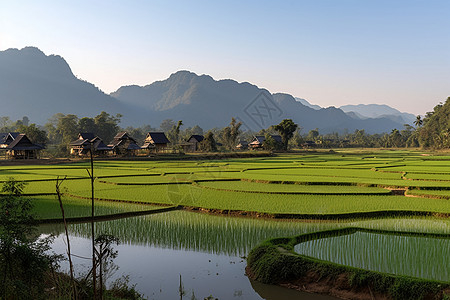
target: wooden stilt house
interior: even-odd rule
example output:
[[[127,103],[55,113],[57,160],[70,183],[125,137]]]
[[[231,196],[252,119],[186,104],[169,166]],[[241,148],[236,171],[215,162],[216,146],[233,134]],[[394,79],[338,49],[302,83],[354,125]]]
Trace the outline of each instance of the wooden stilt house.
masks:
[[[106,156],[112,149],[106,145],[100,138],[92,133],[79,133],[78,139],[70,143],[70,155],[77,155],[81,156],[89,154],[90,149],[92,144],[93,154],[96,155]]]
[[[137,144],[135,139],[129,135],[128,134],[127,132],[119,132],[114,138],[112,144],[108,145],[111,149],[113,154],[115,155],[122,156],[132,156],[136,155],[137,151],[141,149]]]
[[[140,148],[148,150],[152,152],[162,152],[166,150],[168,145],[170,142],[166,136],[164,132],[148,132],[143,146]]]
[[[193,152],[198,151],[200,142],[201,142],[204,140],[204,136],[202,135],[191,135],[191,137],[187,140],[186,149],[184,149],[188,152]]]
[[[263,148],[263,145],[266,139],[264,135],[263,137],[262,135],[260,136],[254,136],[253,140],[248,144],[248,147],[251,149],[259,149]],[[275,141],[277,143],[282,143],[282,139],[280,135],[271,135],[271,136]]]
[[[39,158],[39,151],[45,148],[41,145],[35,144],[31,142],[29,138],[24,134],[18,134],[12,142],[4,148],[7,152],[6,153],[8,158],[19,159],[34,159]]]

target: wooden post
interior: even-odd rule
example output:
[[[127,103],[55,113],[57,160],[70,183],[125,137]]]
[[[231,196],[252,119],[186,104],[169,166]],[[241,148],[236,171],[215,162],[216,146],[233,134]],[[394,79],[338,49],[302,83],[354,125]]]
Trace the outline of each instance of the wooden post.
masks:
[[[91,141],[90,148],[90,160],[91,170],[89,176],[90,174],[91,184],[91,224],[92,246],[92,262],[93,268],[92,266],[93,282],[93,299],[97,299],[96,290],[97,289],[96,282],[96,260],[95,237],[95,217],[94,194],[94,178],[93,155],[93,144]]]
[[[67,242],[67,252],[69,261],[72,292],[72,299],[78,299],[76,287],[74,277],[73,265],[71,257],[70,239],[69,238],[68,229],[64,211],[63,204],[61,198],[60,186],[66,178],[65,176],[60,182],[58,175],[56,183],[56,191],[61,211],[64,224],[65,231]]]

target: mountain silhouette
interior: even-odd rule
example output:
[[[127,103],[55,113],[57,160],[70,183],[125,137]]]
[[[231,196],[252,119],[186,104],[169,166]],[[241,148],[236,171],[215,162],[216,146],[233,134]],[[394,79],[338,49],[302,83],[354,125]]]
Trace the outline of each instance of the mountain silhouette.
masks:
[[[145,86],[134,85],[121,87],[116,91],[108,95],[92,84],[74,76],[69,65],[60,55],[46,55],[36,47],[27,47],[20,50],[10,49],[0,52],[0,101],[2,105],[0,116],[9,116],[13,121],[28,116],[33,123],[44,124],[54,113],[75,114],[81,117],[87,116],[92,117],[103,111],[113,114],[119,113],[123,115],[121,126],[125,127],[129,125],[136,126],[147,124],[157,127],[165,119],[182,120],[185,126],[198,125],[205,129],[227,126],[233,116],[244,123],[243,128],[256,131],[274,124],[278,124],[282,119],[291,118],[302,127],[304,133],[317,127],[321,133],[342,132],[364,129],[369,133],[388,132],[395,128],[401,129],[404,123],[388,117],[360,118],[348,115],[340,109],[334,107],[324,108],[316,107],[312,108],[302,104],[289,94],[272,94],[267,90],[246,82],[240,83],[231,79],[215,80],[210,76],[197,74],[187,71],[178,71],[165,80],[155,82]]]
[[[256,131],[274,124],[278,124],[282,119],[291,118],[306,131],[317,128],[323,133],[353,131],[357,129],[364,129],[369,133],[388,132],[395,128],[402,128],[403,124],[387,118],[376,118],[356,119],[351,117],[338,108],[333,107],[317,109],[304,105],[289,94],[272,94],[268,91],[246,82],[240,83],[230,79],[217,81],[207,75],[200,75],[187,71],[178,71],[165,80],[155,82],[145,86],[123,86],[110,95],[124,103],[128,103],[147,111],[152,112],[152,118],[157,123],[166,118],[177,120],[183,120],[184,124],[191,126],[197,124],[204,128],[221,127],[226,126],[233,116],[244,123],[244,128]],[[269,110],[264,105],[264,101],[270,106]]]
[[[60,112],[66,114],[75,114],[81,117],[88,116],[92,117],[103,111],[114,114],[119,113],[124,114],[124,120],[132,119],[133,115],[129,114],[129,109],[116,99],[104,93],[91,83],[79,79],[75,77],[66,61],[61,56],[53,55],[46,55],[36,47],[27,47],[20,50],[16,49],[10,49],[0,52],[0,100],[2,104],[0,116],[8,116],[13,120],[20,119],[24,116],[28,116],[33,123],[44,124],[51,115]]]

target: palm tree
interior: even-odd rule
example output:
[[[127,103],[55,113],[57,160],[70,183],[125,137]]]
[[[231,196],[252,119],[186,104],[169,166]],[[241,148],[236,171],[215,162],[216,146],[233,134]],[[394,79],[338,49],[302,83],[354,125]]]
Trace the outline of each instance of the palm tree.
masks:
[[[417,126],[415,127],[419,127],[423,125],[423,121],[420,115],[417,115],[416,120],[415,119],[414,124]]]

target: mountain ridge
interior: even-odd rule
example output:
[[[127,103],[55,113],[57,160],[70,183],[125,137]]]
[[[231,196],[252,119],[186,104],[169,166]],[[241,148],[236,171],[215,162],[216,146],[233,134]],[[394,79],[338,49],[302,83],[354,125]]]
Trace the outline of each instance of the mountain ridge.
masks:
[[[369,133],[387,132],[403,125],[389,118],[371,118],[359,120],[351,117],[338,108],[332,107],[315,109],[302,104],[291,95],[282,93],[271,94],[269,91],[248,82],[238,82],[232,79],[216,80],[208,75],[200,75],[184,70],[173,73],[166,79],[154,82],[144,86],[132,85],[122,86],[108,96],[93,84],[79,79],[74,75],[68,63],[60,55],[46,55],[36,47],[27,47],[20,50],[10,49],[0,52],[0,100],[3,104],[2,114],[18,119],[26,115],[32,122],[44,124],[49,117],[58,112],[92,117],[103,111],[113,114],[120,113],[124,116],[121,124],[124,128],[129,125],[136,126],[147,124],[157,127],[164,119],[183,120],[185,126],[199,125],[206,129],[226,126],[233,116],[244,123],[244,128],[256,131],[278,123],[285,118],[291,118],[306,131],[317,128],[323,133],[352,131],[356,129],[364,129]]]
[[[402,112],[388,105],[384,104],[359,104],[355,105],[346,105],[338,107],[347,113],[353,112],[360,118],[375,118],[384,117],[389,118],[398,122],[403,122],[403,124],[408,124],[412,125],[416,117],[415,115],[410,113]]]

